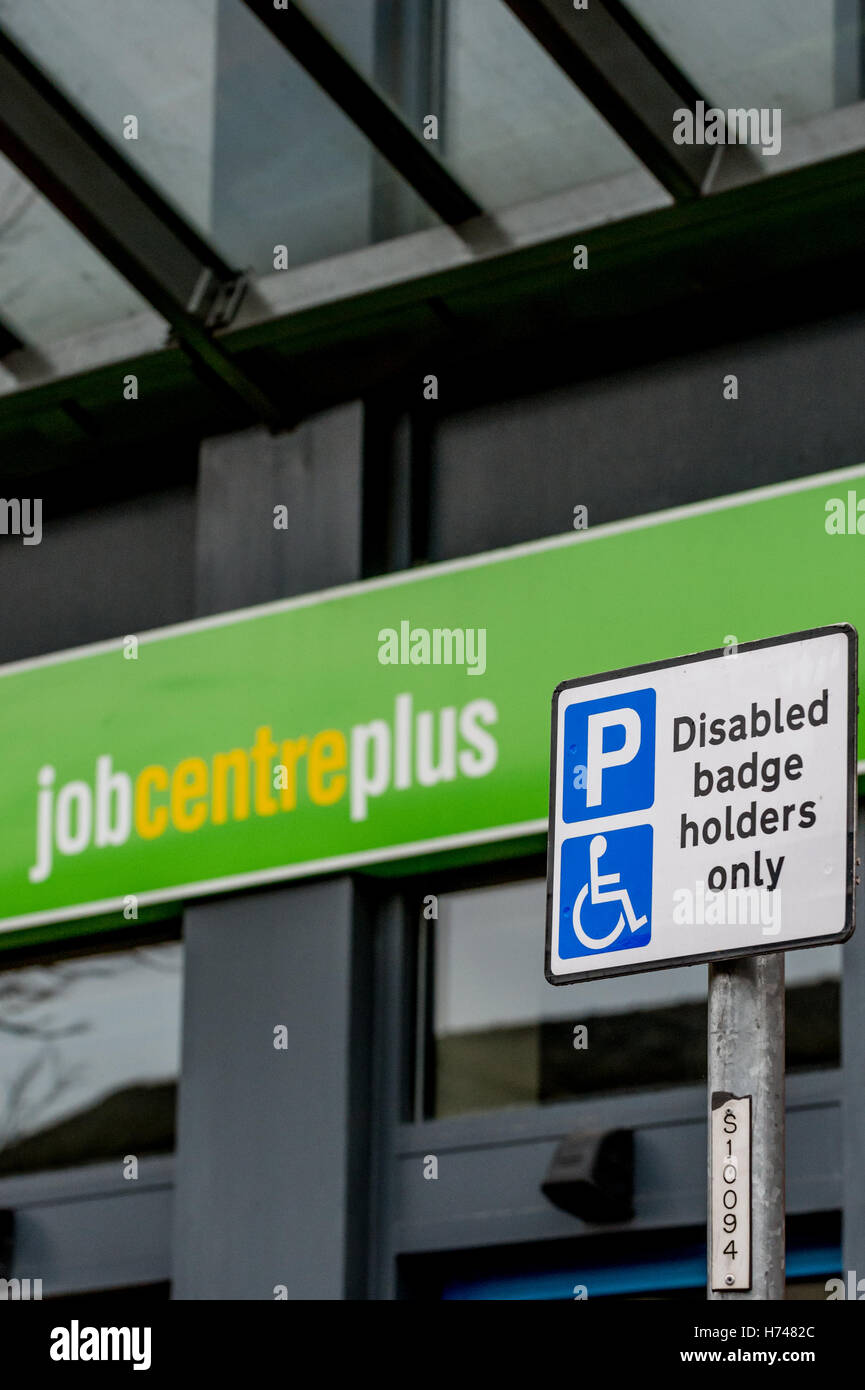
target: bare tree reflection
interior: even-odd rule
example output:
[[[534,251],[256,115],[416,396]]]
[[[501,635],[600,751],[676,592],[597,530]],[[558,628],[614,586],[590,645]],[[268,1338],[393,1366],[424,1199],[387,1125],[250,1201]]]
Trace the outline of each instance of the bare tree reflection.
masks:
[[[0,1150],[10,1146],[18,1139],[37,1130],[47,1109],[79,1079],[83,1069],[64,1062],[59,1049],[54,1043],[47,1043],[23,1065],[8,1087],[0,1121]]]
[[[0,976],[0,1032],[43,1040],[51,1040],[86,1031],[90,1024],[85,1020],[59,1025],[52,1020],[52,1006],[61,1004],[71,985],[87,978],[110,978],[118,973],[118,965],[106,963],[111,957],[101,962],[62,962],[47,968],[28,970],[16,970]]]
[[[24,1136],[38,1131],[59,1101],[88,1076],[84,1063],[71,1064],[63,1043],[94,1030],[94,999],[88,991],[76,1002],[73,997],[76,987],[86,982],[110,982],[126,972],[142,968],[164,974],[178,974],[181,966],[181,949],[178,942],[164,947],[140,947],[120,953],[55,962],[48,966],[16,969],[0,974],[0,1048],[5,1036],[22,1044],[23,1060],[5,1084],[0,1079],[0,1151]]]

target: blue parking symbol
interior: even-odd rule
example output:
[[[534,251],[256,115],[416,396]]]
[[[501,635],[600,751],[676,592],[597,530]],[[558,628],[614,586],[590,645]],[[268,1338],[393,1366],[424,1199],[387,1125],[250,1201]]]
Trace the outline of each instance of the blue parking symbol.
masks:
[[[649,808],[654,803],[656,694],[654,689],[648,688],[619,695],[572,704],[565,710],[562,791],[562,815],[565,822],[570,823]]]
[[[617,830],[574,836],[563,843],[561,853],[558,950],[562,959],[605,954],[647,946],[651,939],[653,835],[652,826],[641,825]]]

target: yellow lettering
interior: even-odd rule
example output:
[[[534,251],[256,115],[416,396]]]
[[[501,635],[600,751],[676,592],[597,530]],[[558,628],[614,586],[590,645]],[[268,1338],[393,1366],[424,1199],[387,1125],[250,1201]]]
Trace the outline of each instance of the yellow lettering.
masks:
[[[281,806],[283,810],[291,810],[295,808],[297,797],[297,763],[306,753],[308,742],[306,736],[295,740],[286,740],[282,742],[281,760],[286,769],[286,785],[280,789]]]
[[[181,832],[192,832],[200,828],[207,819],[207,803],[201,800],[207,794],[208,768],[204,760],[200,758],[191,758],[181,761],[175,768],[172,775],[170,801],[172,823]],[[189,801],[199,798],[199,804],[189,808]]]
[[[162,765],[152,765],[143,769],[136,781],[135,787],[134,810],[135,828],[140,837],[147,840],[157,838],[165,831],[168,821],[168,812],[166,807],[159,807],[151,815],[151,790],[164,791],[168,786],[168,772]]]
[[[212,819],[214,824],[224,824],[227,818],[228,789],[227,791],[228,771],[233,772],[233,820],[244,820],[248,818],[250,809],[250,772],[248,755],[244,749],[236,749],[227,754],[215,753],[213,761]]]
[[[347,779],[343,772],[347,764],[347,747],[344,735],[338,730],[328,730],[315,735],[310,748],[307,766],[307,781],[310,798],[316,805],[329,806],[338,801],[345,794]],[[330,783],[326,785],[326,778],[330,778]]]
[[[251,756],[255,764],[255,811],[257,815],[268,816],[275,814],[279,808],[279,804],[271,792],[271,763],[278,750],[272,738],[272,730],[267,726],[262,726],[257,730],[254,744],[251,750]]]

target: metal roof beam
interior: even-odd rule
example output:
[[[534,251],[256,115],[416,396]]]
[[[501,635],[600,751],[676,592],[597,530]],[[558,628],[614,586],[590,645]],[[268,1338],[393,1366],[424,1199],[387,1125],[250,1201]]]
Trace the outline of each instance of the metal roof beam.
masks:
[[[0,361],[11,353],[20,351],[26,346],[16,332],[7,323],[0,319]]]
[[[705,187],[718,148],[673,143],[674,111],[685,106],[693,110],[701,95],[620,0],[591,0],[586,9],[575,9],[569,0],[503,0],[535,38],[578,87],[665,188],[676,198],[695,197]]]
[[[193,361],[230,388],[256,417],[275,427],[282,416],[274,402],[235,362],[211,331],[230,320],[243,293],[243,280],[223,260],[52,84],[18,46],[0,29],[0,149],[26,177],[169,323],[178,341]]]

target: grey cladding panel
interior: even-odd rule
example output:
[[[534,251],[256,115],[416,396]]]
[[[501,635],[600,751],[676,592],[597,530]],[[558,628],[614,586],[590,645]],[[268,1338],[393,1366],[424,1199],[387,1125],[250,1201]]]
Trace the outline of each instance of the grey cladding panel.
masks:
[[[174,1297],[182,1299],[273,1299],[275,1285],[286,1285],[289,1299],[340,1299],[348,1282],[349,1215],[346,1210],[349,1167],[363,1149],[362,1131],[351,1132],[351,991],[354,895],[349,879],[340,880],[229,898],[191,908],[185,919],[186,953],[182,1082],[180,1088]],[[287,1027],[288,1049],[274,1048],[274,1027]]]
[[[442,420],[435,445],[431,513],[431,559],[446,559],[572,530],[574,506],[587,505],[590,527],[819,472],[856,465],[865,459],[861,401],[861,365],[865,357],[865,324],[858,316],[777,336],[695,354],[621,374],[462,413]],[[738,400],[723,398],[724,377],[738,376]]]

